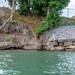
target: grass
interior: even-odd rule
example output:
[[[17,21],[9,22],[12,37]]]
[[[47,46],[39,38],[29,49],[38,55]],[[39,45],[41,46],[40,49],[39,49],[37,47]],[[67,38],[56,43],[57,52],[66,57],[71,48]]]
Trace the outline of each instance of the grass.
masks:
[[[18,14],[18,13],[17,11],[14,15],[14,20],[17,22],[23,23],[22,24],[27,26],[34,32],[36,32],[36,30],[39,26],[40,22],[44,21],[46,19],[44,17],[40,16],[39,17],[34,15],[23,16],[23,15]]]

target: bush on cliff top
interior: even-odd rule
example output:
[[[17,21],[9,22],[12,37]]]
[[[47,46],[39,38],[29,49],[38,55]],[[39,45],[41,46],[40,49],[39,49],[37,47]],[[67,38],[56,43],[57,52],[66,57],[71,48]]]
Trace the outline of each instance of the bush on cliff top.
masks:
[[[37,34],[41,34],[45,31],[49,29],[53,28],[57,26],[59,21],[60,21],[60,17],[59,16],[61,12],[60,12],[63,8],[67,6],[70,1],[71,0],[16,0],[19,4],[19,13],[23,15],[30,15],[28,14],[32,13],[36,15],[40,15],[45,16],[47,14],[47,17],[45,22],[40,24],[40,26],[37,30]],[[48,12],[49,14],[46,13]]]
[[[41,23],[39,28],[37,29],[37,33],[39,35],[39,34],[42,34],[45,31],[49,29],[51,29],[57,26],[59,23],[61,19],[60,19],[60,16],[59,15],[61,14],[61,10],[66,6],[68,5],[69,0],[65,0],[65,4],[63,0],[60,0],[60,1],[51,1],[49,2],[50,11],[49,14],[47,15],[45,23]],[[60,2],[61,1],[61,2]]]

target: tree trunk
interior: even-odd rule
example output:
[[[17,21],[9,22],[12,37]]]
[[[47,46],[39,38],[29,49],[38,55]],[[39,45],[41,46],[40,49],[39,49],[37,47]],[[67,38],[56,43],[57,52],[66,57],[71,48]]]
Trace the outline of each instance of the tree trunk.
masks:
[[[13,8],[13,12],[15,12],[16,6],[16,2],[17,1],[13,0],[12,6]]]

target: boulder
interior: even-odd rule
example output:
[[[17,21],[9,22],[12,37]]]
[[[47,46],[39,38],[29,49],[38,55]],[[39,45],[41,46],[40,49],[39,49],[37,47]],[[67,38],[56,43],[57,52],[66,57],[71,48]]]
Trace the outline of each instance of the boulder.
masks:
[[[59,46],[64,46],[64,42],[59,42]]]
[[[75,46],[69,45],[71,46],[64,47],[67,49],[75,49]]]
[[[59,51],[64,51],[64,47],[60,46],[58,46],[54,48],[56,49],[54,50]]]
[[[64,44],[64,46],[68,46],[72,45],[72,41],[65,41]]]
[[[64,47],[60,46],[55,47],[51,46],[53,47],[45,47],[47,51],[64,51]]]
[[[58,46],[58,45],[57,41],[52,41],[51,43],[50,41],[50,46]]]

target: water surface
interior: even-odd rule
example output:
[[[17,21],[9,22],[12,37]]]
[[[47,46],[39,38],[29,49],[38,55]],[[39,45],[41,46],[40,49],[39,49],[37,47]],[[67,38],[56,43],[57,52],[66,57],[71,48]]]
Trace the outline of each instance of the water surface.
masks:
[[[75,75],[75,53],[73,52],[53,52],[37,51],[0,51],[0,75]]]

